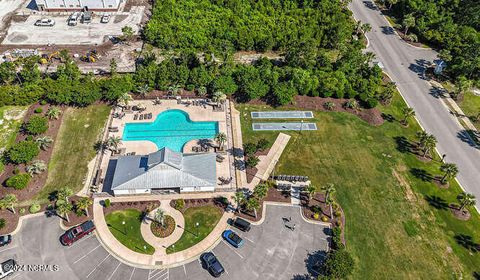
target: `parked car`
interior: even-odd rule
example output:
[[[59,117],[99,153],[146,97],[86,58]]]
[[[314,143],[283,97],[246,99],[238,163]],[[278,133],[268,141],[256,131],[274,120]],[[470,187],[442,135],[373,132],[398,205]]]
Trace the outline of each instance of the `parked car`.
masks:
[[[11,243],[12,239],[11,235],[2,235],[4,236],[0,236],[0,247],[7,245]]]
[[[215,255],[211,252],[205,252],[201,257],[201,259],[205,265],[207,270],[215,277],[218,277],[222,275],[225,271],[223,267]]]
[[[82,23],[86,24],[91,23],[92,18],[93,16],[92,12],[88,11],[87,11],[83,13],[82,18]]]
[[[71,245],[75,242],[87,235],[89,235],[95,230],[95,226],[92,220],[85,222],[78,226],[72,228],[66,231],[60,238],[61,243],[66,246],[70,246]]]
[[[2,279],[14,273],[16,262],[12,259],[10,259],[6,261],[0,264],[0,279]]]
[[[51,27],[55,25],[55,21],[53,19],[49,19],[43,18],[45,19],[40,19],[36,21],[34,25],[37,26],[47,26]]]
[[[247,221],[243,219],[237,217],[233,223],[233,227],[234,226],[239,229],[245,232],[248,232],[250,230],[251,226],[251,224]]]
[[[75,12],[73,13],[72,13],[69,17],[67,22],[69,26],[75,26],[77,25],[80,14],[79,12]]]
[[[238,234],[231,230],[225,230],[222,235],[222,237],[232,245],[237,248],[241,247],[244,243],[244,241]]]
[[[104,14],[101,18],[101,23],[108,23],[110,20],[110,16],[111,18],[110,14],[106,13],[108,14]]]

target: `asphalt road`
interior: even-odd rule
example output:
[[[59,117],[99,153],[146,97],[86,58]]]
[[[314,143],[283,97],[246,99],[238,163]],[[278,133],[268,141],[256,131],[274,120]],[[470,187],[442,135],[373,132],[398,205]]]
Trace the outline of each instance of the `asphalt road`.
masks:
[[[416,48],[406,43],[398,37],[372,1],[353,0],[349,6],[357,20],[368,23],[372,26],[372,31],[367,33],[370,44],[368,50],[374,52],[377,60],[383,64],[386,71],[397,85],[409,105],[414,108],[417,118],[426,131],[434,135],[438,141],[437,148],[440,154],[446,154],[446,161],[456,163],[459,169],[458,180],[467,192],[473,193],[476,197],[480,198],[480,151],[470,141],[465,130],[447,108],[438,96],[438,90],[423,78],[424,66],[436,59],[437,55],[433,50]],[[477,207],[480,206],[480,199],[477,200]]]
[[[97,280],[154,280],[213,279],[198,260],[189,263],[178,267],[167,269],[144,269],[134,268],[121,262],[109,254],[98,241],[95,235],[91,235],[68,247],[63,247],[57,239],[64,231],[60,229],[58,218],[37,217],[29,219],[24,223],[20,232],[14,236],[13,242],[9,246],[0,248],[0,263],[12,257],[20,265],[25,265],[22,270],[32,270],[27,265],[49,265],[44,271],[19,271],[11,275],[8,280],[25,280],[88,279]],[[240,280],[251,279],[273,280],[282,279],[305,279],[304,274],[315,273],[311,268],[311,264],[321,259],[327,249],[327,234],[329,229],[319,225],[310,224],[302,220],[298,207],[282,206],[267,206],[267,217],[265,222],[258,226],[253,226],[251,231],[247,233],[237,232],[245,241],[244,247],[237,249],[222,241],[212,250],[222,263],[226,271],[219,279],[236,279]],[[282,217],[291,217],[296,226],[294,232],[284,227]]]

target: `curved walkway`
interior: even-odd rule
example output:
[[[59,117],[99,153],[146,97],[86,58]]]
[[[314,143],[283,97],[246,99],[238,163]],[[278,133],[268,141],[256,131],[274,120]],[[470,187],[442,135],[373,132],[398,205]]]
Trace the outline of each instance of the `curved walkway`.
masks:
[[[149,217],[152,218],[154,217],[156,211],[159,209],[163,210],[165,215],[169,215],[174,219],[175,223],[175,228],[172,234],[164,238],[159,238],[153,234],[150,228],[152,220],[148,219],[141,224],[141,231],[142,235],[146,242],[153,246],[155,249],[154,257],[157,258],[165,257],[167,255],[166,250],[169,246],[173,244],[180,239],[184,231],[185,223],[184,217],[181,212],[177,210],[170,206],[170,200],[160,200],[160,207],[154,210],[149,213]]]

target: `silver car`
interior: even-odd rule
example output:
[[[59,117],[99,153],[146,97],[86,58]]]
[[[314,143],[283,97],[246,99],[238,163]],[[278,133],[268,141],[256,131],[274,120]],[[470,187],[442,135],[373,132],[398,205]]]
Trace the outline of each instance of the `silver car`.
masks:
[[[47,26],[51,27],[55,25],[55,21],[52,19],[48,19],[44,18],[44,19],[37,20],[34,25],[37,26]]]

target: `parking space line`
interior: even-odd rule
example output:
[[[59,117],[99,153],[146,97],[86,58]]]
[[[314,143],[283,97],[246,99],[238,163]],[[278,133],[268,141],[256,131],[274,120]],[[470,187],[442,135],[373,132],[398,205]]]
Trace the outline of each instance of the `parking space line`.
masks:
[[[232,248],[230,244],[229,244],[223,240],[221,241],[224,242],[229,249],[231,250],[241,258],[243,259],[244,257],[240,254],[233,248]]]
[[[67,247],[67,249],[69,249],[73,248],[84,241],[89,239],[93,236],[95,235],[92,234],[76,242],[72,245]]]
[[[5,249],[1,250],[0,249],[0,253],[5,252],[5,251],[13,249],[17,247],[18,246],[12,246]]]
[[[183,264],[183,267],[185,275],[187,275],[186,268],[185,269],[185,264]]]
[[[252,240],[246,237],[243,237],[244,239],[250,242],[255,244],[256,243]]]
[[[110,258],[110,254],[107,254],[107,255],[93,270],[85,277],[87,278],[103,263],[109,256]]]
[[[117,266],[110,276],[107,280],[110,280],[115,273],[118,268],[120,265],[120,261],[118,261],[118,265]]]
[[[163,269],[155,269],[154,271],[153,269],[153,274],[151,270],[149,273],[149,278],[147,279],[152,279],[158,275],[158,274],[163,272],[165,270]]]
[[[131,274],[129,280],[131,280],[134,274],[136,268],[134,266]]]
[[[86,257],[91,253],[96,250],[96,249],[100,247],[100,244],[98,245],[86,254],[79,259],[74,262],[73,264],[75,264]]]

